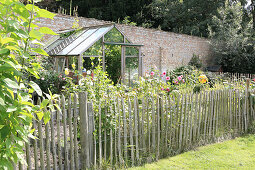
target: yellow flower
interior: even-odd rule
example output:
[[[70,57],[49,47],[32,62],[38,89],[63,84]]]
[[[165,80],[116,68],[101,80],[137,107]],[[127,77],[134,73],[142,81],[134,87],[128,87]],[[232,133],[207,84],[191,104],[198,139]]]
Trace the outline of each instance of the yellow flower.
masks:
[[[69,75],[69,69],[67,68],[65,68],[65,75]]]
[[[200,75],[199,78],[199,82],[203,84],[207,82],[208,79],[207,78],[205,75]]]
[[[75,70],[76,67],[74,62],[72,65],[72,68]]]

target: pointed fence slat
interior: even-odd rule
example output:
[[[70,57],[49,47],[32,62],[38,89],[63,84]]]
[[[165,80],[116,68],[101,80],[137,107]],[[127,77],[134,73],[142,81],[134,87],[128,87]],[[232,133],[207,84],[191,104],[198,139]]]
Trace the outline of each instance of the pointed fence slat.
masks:
[[[161,119],[160,114],[160,98],[158,95],[157,102],[157,147],[156,160],[158,160],[160,155],[160,139],[161,135],[160,137],[161,130],[160,127],[161,129],[160,124],[161,126],[160,121],[160,117]]]
[[[68,157],[68,153],[67,138],[67,130],[66,115],[65,102],[65,98],[63,94],[61,97],[61,106],[62,110],[63,122],[64,140],[64,168],[67,169],[69,168]]]
[[[126,115],[125,104],[123,96],[121,99],[122,105],[123,122],[124,134],[124,158],[126,163],[128,160],[128,151],[127,146],[128,148],[127,143],[127,137],[128,139],[127,134],[127,122]]]
[[[33,139],[33,143],[34,153],[34,166],[35,170],[38,170],[39,169],[38,162],[38,158],[37,153],[38,155],[38,151],[37,146],[38,148],[37,143],[37,139]],[[35,130],[33,135],[36,137],[38,136],[37,133],[36,129],[37,129],[36,121],[37,120],[33,119],[33,127]],[[34,117],[36,117],[35,115]]]
[[[122,154],[121,141],[121,127],[120,129],[121,125],[121,118],[120,107],[120,103],[119,99],[117,99],[117,103],[118,115],[118,148],[119,160],[121,166],[122,164],[123,166],[124,162]]]
[[[102,126],[101,117],[101,104],[99,100],[99,112],[98,110],[99,117],[98,115],[99,119],[99,137],[98,135],[99,141],[99,165],[101,168],[102,162],[102,140],[101,131],[102,127],[100,126]]]
[[[138,125],[138,114],[139,114],[138,110],[139,108],[137,107],[139,103],[138,102],[137,98],[135,95],[134,104],[134,122],[135,136],[135,140],[136,146],[135,144],[136,148],[135,147],[136,151],[136,162],[137,160],[139,165],[140,164],[139,151],[139,140]],[[142,120],[143,122],[143,117]],[[142,124],[143,126],[143,123]]]
[[[133,136],[133,123],[132,116],[131,105],[130,96],[128,99],[128,105],[129,121],[129,137],[130,141],[129,146],[130,144],[131,158],[131,166],[134,166],[134,151]],[[135,107],[134,109],[136,109]]]
[[[38,120],[38,127],[39,137],[40,153],[40,168],[43,170],[45,170],[44,155],[44,146],[42,130],[42,120]],[[40,105],[41,101],[39,97],[38,101],[38,105]]]
[[[79,161],[78,148],[77,133],[78,133],[77,130],[78,129],[77,126],[78,120],[77,105],[77,94],[74,94],[73,110],[74,116],[74,124],[73,122],[74,126],[74,155],[75,169],[79,169]]]
[[[70,169],[74,169],[75,165],[74,160],[74,151],[73,136],[73,126],[72,121],[73,117],[72,112],[72,96],[73,95],[69,94],[68,103],[68,120],[69,130],[70,146]]]
[[[56,151],[55,136],[54,121],[54,114],[56,114],[56,112],[51,112],[50,128],[51,130],[51,144],[52,150],[53,166],[53,170],[57,170],[57,158]]]
[[[46,129],[45,131],[46,137],[46,157],[47,161],[46,159],[47,163],[47,170],[50,170],[51,168],[51,163],[50,159],[51,161],[50,152],[50,140],[49,133],[50,135],[49,126],[49,122],[45,125]]]
[[[61,111],[57,110],[57,136],[58,152],[58,165],[60,170],[64,169],[62,167],[62,152],[61,141],[60,134],[61,136],[60,132],[61,133],[60,131],[61,123],[60,119],[61,115]],[[58,103],[59,107],[60,105],[60,100]]]

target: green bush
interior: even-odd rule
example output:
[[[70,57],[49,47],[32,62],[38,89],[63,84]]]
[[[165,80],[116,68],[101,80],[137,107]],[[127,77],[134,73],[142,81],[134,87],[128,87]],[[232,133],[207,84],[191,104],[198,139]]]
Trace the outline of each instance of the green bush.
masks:
[[[202,62],[199,57],[198,55],[193,54],[193,55],[191,59],[188,64],[195,67],[195,68],[200,69],[202,68]]]

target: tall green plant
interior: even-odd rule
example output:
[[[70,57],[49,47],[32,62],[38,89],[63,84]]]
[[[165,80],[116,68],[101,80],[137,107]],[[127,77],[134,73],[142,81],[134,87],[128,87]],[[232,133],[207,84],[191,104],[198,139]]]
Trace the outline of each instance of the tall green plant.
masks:
[[[53,19],[54,14],[30,4],[24,5],[17,0],[1,0],[0,5],[0,85],[0,163],[0,169],[13,169],[13,163],[17,163],[20,162],[25,164],[23,157],[24,142],[28,142],[29,137],[34,137],[30,134],[35,130],[31,128],[32,123],[32,119],[39,118],[36,120],[41,120],[44,116],[44,122],[46,123],[50,120],[49,111],[42,112],[42,110],[47,108],[54,109],[54,105],[50,102],[58,96],[52,94],[46,95],[47,99],[43,100],[40,105],[34,105],[32,101],[32,93],[36,92],[39,96],[43,95],[39,86],[32,81],[30,81],[23,77],[24,73],[32,75],[37,78],[39,78],[37,70],[41,67],[39,63],[35,62],[35,56],[29,54],[34,53],[44,55],[48,54],[40,48],[41,43],[40,41],[45,34],[55,34],[53,31],[46,27],[39,28],[36,24],[37,23],[36,19],[43,17]]]
[[[213,17],[213,22],[210,26],[210,36],[212,39],[212,43],[215,55],[216,61],[223,66],[224,71],[233,72],[251,73],[255,73],[255,56],[254,35],[254,31],[252,28],[252,22],[246,21],[246,14],[241,4],[242,3],[230,3],[226,0],[225,8],[220,8],[218,13],[221,14]]]

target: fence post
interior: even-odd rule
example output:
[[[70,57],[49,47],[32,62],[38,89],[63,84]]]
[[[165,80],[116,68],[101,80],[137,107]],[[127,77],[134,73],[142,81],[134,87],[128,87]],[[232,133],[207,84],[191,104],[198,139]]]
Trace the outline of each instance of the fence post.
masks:
[[[248,126],[249,126],[251,122],[250,118],[251,120],[251,113],[252,111],[250,105],[251,105],[250,100],[251,96],[250,98],[251,91],[250,90],[250,85],[251,81],[248,77],[246,80],[246,86],[247,90],[246,90],[247,92],[246,93],[247,97],[246,95],[247,101],[246,111],[247,109],[246,113],[247,117],[247,129],[248,131]]]
[[[90,167],[89,164],[89,150],[88,133],[88,121],[87,104],[87,92],[80,92],[79,95],[79,102],[80,120],[80,133],[81,143],[81,159],[79,160],[82,160],[81,165],[81,169],[85,169]]]
[[[88,134],[89,154],[90,155],[89,159],[89,163],[92,164],[93,164],[94,154],[93,138],[94,124],[94,118],[93,109],[93,105],[90,101],[90,103],[87,103],[87,107],[88,119]]]

